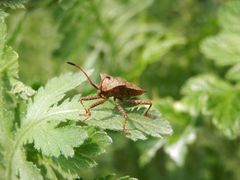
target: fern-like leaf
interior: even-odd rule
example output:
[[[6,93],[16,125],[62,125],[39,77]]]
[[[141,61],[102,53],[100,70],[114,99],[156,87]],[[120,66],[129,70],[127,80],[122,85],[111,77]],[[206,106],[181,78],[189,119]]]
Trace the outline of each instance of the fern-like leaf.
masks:
[[[145,140],[149,136],[160,138],[167,136],[172,134],[172,130],[170,125],[168,121],[162,117],[162,115],[156,110],[149,112],[153,118],[150,118],[143,115],[145,108],[134,108],[124,107],[127,111],[128,116],[127,123],[127,128],[129,132],[127,135],[127,137],[135,141],[139,139]],[[123,124],[123,118],[120,112],[116,108],[114,104],[109,99],[109,101],[91,110],[91,115],[87,121],[85,115],[80,118],[85,121],[88,125],[98,127],[103,129],[107,129],[117,131],[122,131],[123,129],[122,122]],[[83,114],[86,112],[82,110],[81,114]]]
[[[73,179],[78,177],[81,176],[81,172],[87,168],[90,168],[96,166],[97,164],[93,159],[93,157],[102,153],[105,152],[105,147],[109,145],[112,141],[110,137],[103,131],[100,131],[93,128],[87,128],[86,130],[88,133],[88,139],[79,147],[75,149],[75,153],[73,157],[69,157],[67,158],[61,155],[59,158],[54,158],[56,157],[46,159],[42,162],[45,162],[45,166],[51,165],[52,166],[48,168],[48,174],[51,174],[52,171],[58,171],[64,177],[67,179]]]
[[[23,144],[30,143],[34,143],[35,148],[42,152],[44,155],[58,157],[62,155],[66,157],[74,155],[74,148],[82,144],[87,137],[87,133],[80,127],[72,125],[71,126],[57,127],[59,123],[68,119],[74,120],[78,120],[80,107],[78,102],[79,96],[71,99],[67,99],[63,102],[59,103],[65,95],[66,92],[74,88],[84,81],[85,77],[78,73],[72,74],[73,73],[68,73],[57,78],[54,78],[48,82],[45,88],[40,88],[33,99],[29,102],[25,118],[21,121],[21,125],[15,136],[12,150],[8,153],[9,161],[6,177],[14,179],[23,167],[23,177],[31,176],[31,172],[25,169],[29,168],[33,170],[35,169],[27,162],[25,162],[25,167],[13,162],[18,161],[18,152],[21,152]]]

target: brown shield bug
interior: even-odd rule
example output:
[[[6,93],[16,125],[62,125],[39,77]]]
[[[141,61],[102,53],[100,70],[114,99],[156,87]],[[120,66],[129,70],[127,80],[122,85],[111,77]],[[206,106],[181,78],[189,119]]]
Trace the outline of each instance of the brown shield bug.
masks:
[[[88,117],[90,117],[91,114],[90,109],[91,109],[105,102],[111,97],[113,97],[116,106],[118,110],[119,110],[123,117],[123,131],[126,132],[126,126],[127,114],[123,107],[120,104],[120,102],[123,102],[135,105],[150,105],[147,109],[144,114],[146,116],[152,105],[151,101],[145,100],[137,100],[129,99],[129,98],[134,96],[138,96],[144,93],[146,91],[145,90],[119,77],[113,77],[107,74],[100,74],[101,80],[100,84],[98,85],[92,81],[88,75],[86,73],[80,66],[75,64],[71,62],[66,62],[69,64],[78,68],[87,78],[89,82],[93,87],[97,89],[97,94],[95,95],[87,96],[80,98],[80,102],[84,108]],[[96,100],[98,99],[100,100],[96,102],[91,105],[87,108],[84,106],[83,101]]]

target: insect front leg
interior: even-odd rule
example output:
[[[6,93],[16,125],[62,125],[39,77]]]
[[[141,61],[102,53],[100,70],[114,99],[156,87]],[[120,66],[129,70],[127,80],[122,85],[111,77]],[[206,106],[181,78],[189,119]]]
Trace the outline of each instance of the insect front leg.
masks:
[[[103,98],[99,95],[90,95],[92,96],[88,96],[82,97],[80,98],[80,102],[84,109],[87,115],[88,112],[88,109],[84,106],[83,101],[88,101]]]
[[[127,114],[123,107],[121,106],[118,99],[114,99],[115,103],[116,106],[118,110],[119,110],[123,117],[123,129],[124,133],[127,133],[126,123],[127,119]]]
[[[140,105],[149,105],[149,106],[145,112],[144,115],[147,116],[148,115],[148,111],[149,111],[152,105],[152,102],[147,100],[122,100],[125,102],[129,104]]]
[[[89,107],[86,111],[86,112],[89,118],[91,114],[90,109],[91,109],[101,104],[102,104],[108,100],[107,98],[100,97],[102,98],[104,98],[96,102],[89,106]]]

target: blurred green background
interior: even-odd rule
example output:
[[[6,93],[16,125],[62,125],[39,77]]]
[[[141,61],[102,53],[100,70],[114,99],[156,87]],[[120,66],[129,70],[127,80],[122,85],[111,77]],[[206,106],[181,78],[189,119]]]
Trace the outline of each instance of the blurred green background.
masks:
[[[146,98],[152,99],[153,103],[170,122],[174,131],[173,135],[165,141],[154,139],[135,143],[125,138],[120,134],[109,132],[113,139],[113,143],[106,153],[98,159],[98,166],[91,170],[87,170],[83,176],[88,179],[109,174],[113,172],[119,175],[129,175],[144,180],[157,180],[161,179],[172,180],[192,179],[196,180],[231,179],[235,180],[240,179],[240,90],[239,86],[240,60],[240,1],[214,0],[83,0],[56,0],[28,1],[24,4],[25,8],[19,7],[18,2],[11,8],[5,0],[0,3],[2,8],[9,14],[7,20],[9,36],[8,43],[19,53],[20,79],[28,85],[36,89],[47,82],[50,78],[67,71],[77,71],[64,62],[70,60],[80,65],[85,69],[95,69],[93,79],[99,83],[99,72],[105,72],[115,76],[120,76],[140,86],[147,90]],[[87,84],[78,88],[78,92],[84,94],[94,93],[93,89]]]

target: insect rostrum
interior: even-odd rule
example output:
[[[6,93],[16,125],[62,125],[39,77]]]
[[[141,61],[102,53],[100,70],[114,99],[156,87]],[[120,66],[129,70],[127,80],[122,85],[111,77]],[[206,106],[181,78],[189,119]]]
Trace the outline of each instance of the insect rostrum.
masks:
[[[86,73],[80,66],[76,64],[71,62],[66,62],[69,64],[78,68],[87,78],[89,82],[93,87],[97,89],[97,95],[87,96],[80,98],[80,102],[84,108],[85,109],[87,118],[91,116],[90,108],[91,109],[105,102],[111,97],[113,97],[115,104],[117,108],[121,113],[123,117],[123,131],[127,133],[126,122],[127,118],[127,114],[123,107],[122,107],[120,103],[123,102],[130,104],[139,105],[149,105],[149,106],[143,115],[147,116],[148,112],[150,109],[152,105],[151,101],[145,100],[137,100],[129,99],[129,98],[134,96],[138,96],[144,93],[146,91],[145,90],[119,77],[113,77],[109,75],[104,73],[100,74],[101,80],[100,84],[98,85],[92,81],[88,75]],[[92,104],[87,108],[84,106],[83,101],[97,100],[98,98],[98,101]]]

